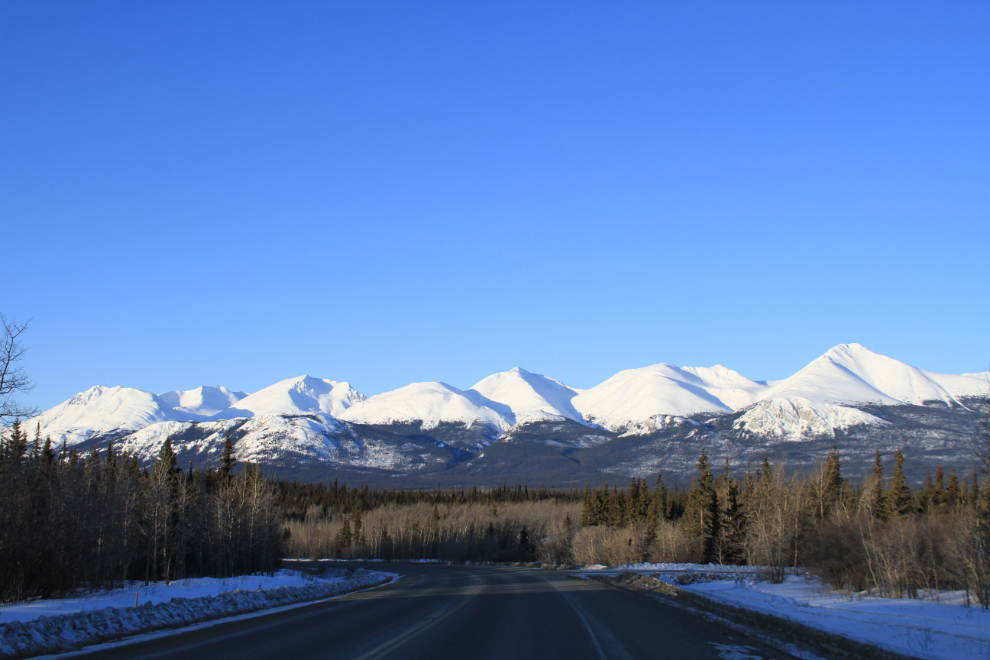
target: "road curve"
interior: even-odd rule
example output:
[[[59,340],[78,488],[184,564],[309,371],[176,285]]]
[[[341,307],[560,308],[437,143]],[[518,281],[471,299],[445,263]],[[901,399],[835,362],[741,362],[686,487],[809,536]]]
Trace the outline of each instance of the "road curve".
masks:
[[[426,564],[379,564],[374,567],[402,574],[402,579],[390,585],[271,615],[227,623],[87,654],[87,658],[155,658],[181,660],[245,660],[279,658],[369,660],[402,659],[516,659],[620,660],[636,658],[706,659],[731,658],[783,659],[791,657],[746,637],[639,594],[550,571],[528,568]]]

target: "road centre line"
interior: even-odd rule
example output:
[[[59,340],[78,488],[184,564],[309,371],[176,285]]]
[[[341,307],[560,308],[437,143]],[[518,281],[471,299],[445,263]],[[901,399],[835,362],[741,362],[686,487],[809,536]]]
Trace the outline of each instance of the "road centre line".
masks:
[[[479,583],[472,592],[466,595],[462,602],[456,605],[448,604],[426,617],[423,621],[413,625],[400,635],[358,657],[354,660],[371,660],[384,657],[399,647],[407,641],[430,629],[462,608],[484,589],[484,583]],[[478,575],[472,575],[476,580]]]
[[[592,641],[600,660],[615,660],[618,658],[627,658],[629,657],[620,643],[609,635],[610,654],[606,654],[600,641],[582,610],[572,597],[564,590],[559,587],[555,580],[547,577],[543,577],[564,599],[579,618]]]

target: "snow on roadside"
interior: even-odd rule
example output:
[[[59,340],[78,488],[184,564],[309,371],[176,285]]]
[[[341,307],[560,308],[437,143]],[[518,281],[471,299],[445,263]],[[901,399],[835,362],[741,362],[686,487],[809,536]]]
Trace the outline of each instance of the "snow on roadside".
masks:
[[[133,607],[134,590],[107,591],[104,598],[94,595],[61,600],[45,611],[41,600],[0,609],[8,622],[0,623],[0,656],[24,656],[57,651],[162,628],[174,628],[233,615],[336,596],[352,590],[374,586],[397,578],[395,574],[359,569],[355,571],[339,571],[325,579],[311,579],[296,571],[281,571],[266,581],[264,576],[247,576],[225,580],[213,579],[183,580],[151,590],[141,605]]]
[[[14,621],[27,622],[43,616],[53,616],[109,607],[134,607],[136,595],[139,604],[165,602],[175,598],[215,597],[221,594],[238,590],[247,591],[311,585],[316,578],[297,570],[280,570],[272,576],[262,575],[247,575],[228,578],[198,578],[173,581],[167,585],[163,583],[154,583],[146,587],[142,582],[135,582],[130,588],[107,591],[88,592],[74,597],[55,599],[40,599],[8,605],[0,606],[0,625]],[[344,578],[332,576],[320,579],[326,581],[336,581]]]
[[[961,591],[944,591],[939,593],[937,602],[928,593],[917,599],[895,599],[833,590],[812,575],[788,575],[782,584],[772,584],[759,576],[759,567],[700,566],[688,564],[632,564],[621,568],[654,576],[697,594],[731,605],[766,613],[918,658],[934,660],[990,657],[990,610],[984,610],[974,602],[969,607],[965,607],[965,594]],[[705,575],[722,571],[737,573],[733,578],[721,579],[716,575]],[[690,581],[691,572],[695,572],[702,579]]]

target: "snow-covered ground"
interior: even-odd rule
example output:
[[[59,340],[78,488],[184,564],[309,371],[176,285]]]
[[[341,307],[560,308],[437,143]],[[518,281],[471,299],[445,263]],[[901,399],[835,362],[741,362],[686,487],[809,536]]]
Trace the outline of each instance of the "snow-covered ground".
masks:
[[[399,577],[395,574],[361,570],[356,571],[342,570],[314,578],[293,570],[283,570],[271,577],[257,575],[226,579],[194,579],[146,587],[140,587],[89,594],[58,600],[39,600],[0,608],[0,656],[53,652],[156,630],[178,628],[222,618],[334,597],[353,590],[377,585]],[[138,607],[134,604],[135,593],[139,599]]]
[[[311,586],[316,578],[297,570],[280,570],[273,576],[258,575],[252,576],[241,576],[223,579],[213,578],[198,578],[174,581],[167,585],[163,583],[153,583],[146,588],[141,581],[125,589],[83,593],[73,597],[57,599],[42,599],[9,605],[0,606],[0,625],[14,621],[27,622],[42,616],[52,616],[111,607],[123,608],[135,606],[135,596],[138,604],[167,602],[173,598],[215,597],[221,594],[238,590],[245,591],[263,590],[281,587]],[[320,580],[320,583],[341,581],[342,575]]]
[[[702,566],[691,564],[633,564],[606,571],[618,573],[627,570],[654,576],[700,595],[732,605],[760,611],[915,657],[929,659],[990,658],[990,613],[974,602],[967,608],[964,592],[944,591],[937,594],[936,602],[929,593],[918,599],[881,598],[873,595],[835,591],[811,575],[788,575],[783,584],[772,584],[762,579],[759,567],[717,566]],[[731,577],[725,577],[725,572],[736,573]]]

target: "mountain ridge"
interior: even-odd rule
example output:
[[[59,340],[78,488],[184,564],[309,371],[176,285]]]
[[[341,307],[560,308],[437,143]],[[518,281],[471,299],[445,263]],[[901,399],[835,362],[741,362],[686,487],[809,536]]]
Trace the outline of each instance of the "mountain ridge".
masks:
[[[132,388],[95,386],[21,424],[25,432],[82,449],[113,442],[149,462],[168,436],[190,460],[216,462],[225,433],[237,438],[240,458],[316,475],[322,469],[351,470],[426,479],[431,475],[465,478],[500,471],[534,470],[537,464],[554,465],[568,473],[632,471],[670,462],[709,442],[741,455],[760,447],[804,447],[799,454],[810,456],[813,445],[844,438],[849,452],[866,451],[854,441],[881,438],[929,453],[962,442],[946,431],[966,435],[971,402],[990,393],[990,374],[936,374],[876,353],[858,344],[839,344],[789,377],[776,381],[755,381],[724,366],[686,368],[664,363],[622,371],[585,391],[518,367],[488,376],[465,391],[441,382],[415,383],[367,398],[346,382],[303,376],[286,379],[250,394],[215,385],[155,394]]]

